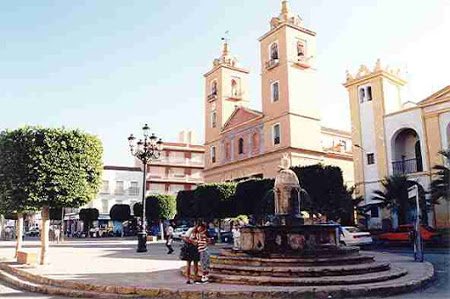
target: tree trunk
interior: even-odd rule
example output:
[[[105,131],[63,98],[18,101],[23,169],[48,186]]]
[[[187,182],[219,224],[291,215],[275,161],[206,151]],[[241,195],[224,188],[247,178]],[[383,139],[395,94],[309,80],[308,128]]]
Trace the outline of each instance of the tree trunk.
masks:
[[[23,214],[21,213],[17,213],[16,230],[16,236],[17,240],[16,241],[16,245],[15,258],[17,257],[17,253],[22,249],[23,239],[22,240],[23,234],[23,225],[24,227]]]
[[[164,227],[163,222],[164,221],[160,220],[160,230],[161,240],[164,241]]]
[[[4,215],[0,215],[0,240],[4,240],[5,238],[5,220]]]
[[[64,242],[65,236],[64,219],[64,206],[62,209],[61,225],[60,240],[62,242]]]
[[[49,228],[50,224],[49,217],[49,206],[44,206],[41,212],[41,247],[40,264],[43,265],[47,263],[47,256],[49,245]]]

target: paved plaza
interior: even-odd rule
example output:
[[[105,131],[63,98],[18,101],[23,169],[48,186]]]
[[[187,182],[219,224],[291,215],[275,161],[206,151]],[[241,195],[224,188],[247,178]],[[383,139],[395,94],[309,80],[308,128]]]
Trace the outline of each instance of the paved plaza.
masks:
[[[181,293],[189,293],[193,291],[202,292],[234,292],[237,299],[240,293],[263,291],[298,290],[303,288],[235,285],[210,283],[206,285],[187,285],[184,278],[180,273],[180,269],[185,263],[178,258],[180,243],[175,244],[175,254],[169,256],[163,243],[150,243],[148,247],[149,251],[145,253],[136,253],[136,240],[104,239],[78,239],[66,241],[62,244],[52,244],[49,250],[49,265],[34,267],[20,267],[30,273],[52,279],[104,286],[122,286],[130,288],[153,288],[171,290],[175,290]],[[436,273],[439,275],[438,288],[431,287],[423,290],[418,290],[413,297],[412,294],[403,295],[394,298],[419,298],[425,294],[429,298],[445,298],[449,291],[448,284],[445,280],[448,275],[448,268],[446,273]],[[410,270],[414,268],[415,264],[412,260],[411,255],[404,252],[400,253],[390,253],[369,252],[376,256],[377,260],[400,264]],[[0,242],[0,258],[4,261],[10,260],[14,252],[14,242]],[[39,243],[35,241],[26,241],[25,250],[39,252]],[[446,272],[442,258],[436,254],[433,261],[441,265],[437,270]],[[20,295],[20,291],[8,291],[9,297],[26,298],[26,296]],[[223,246],[217,245],[211,249],[216,252]],[[57,296],[56,297],[44,296],[39,298],[62,298]],[[448,253],[443,255],[444,260],[448,260]]]

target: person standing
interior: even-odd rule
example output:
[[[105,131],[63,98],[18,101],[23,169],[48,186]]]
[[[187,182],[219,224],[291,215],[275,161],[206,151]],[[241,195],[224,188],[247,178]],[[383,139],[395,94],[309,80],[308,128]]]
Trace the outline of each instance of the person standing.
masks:
[[[60,229],[57,225],[54,229],[54,240],[58,245],[60,241]]]
[[[239,250],[241,245],[240,244],[240,234],[241,236],[239,225],[235,223],[233,226],[232,232],[233,240],[234,244],[233,249],[238,250]]]
[[[186,272],[187,278],[186,284],[191,284],[197,280],[198,276],[198,263],[200,258],[199,253],[197,247],[196,235],[197,231],[197,226],[194,226],[187,231],[184,237],[182,237],[184,243],[181,249],[180,254],[180,259],[187,262]],[[193,280],[191,280],[191,266],[193,262],[194,266]]]
[[[210,265],[210,256],[208,248],[208,240],[207,229],[205,224],[202,224],[198,226],[198,227],[196,235],[197,245],[198,250],[200,257],[200,262],[202,271],[202,275],[200,283],[207,283],[208,281],[208,277]]]
[[[171,222],[168,227],[166,229],[166,246],[168,249],[167,255],[168,254],[172,254],[174,251],[173,246],[172,248],[173,240],[173,234],[174,230]]]

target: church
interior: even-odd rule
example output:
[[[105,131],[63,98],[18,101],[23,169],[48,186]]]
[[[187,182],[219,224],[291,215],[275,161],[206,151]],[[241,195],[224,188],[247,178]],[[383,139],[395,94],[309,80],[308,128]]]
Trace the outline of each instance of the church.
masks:
[[[291,166],[319,164],[338,166],[342,169],[345,183],[349,186],[354,184],[352,145],[350,132],[325,127],[321,125],[320,110],[321,104],[316,94],[316,33],[304,26],[302,19],[290,10],[288,1],[283,0],[280,15],[270,20],[270,29],[259,38],[260,46],[262,100],[262,112],[249,108],[248,87],[249,71],[239,65],[235,57],[231,54],[228,42],[224,42],[221,56],[213,60],[212,68],[204,75],[205,85],[205,159],[204,182],[237,181],[251,177],[274,178],[278,170],[281,157],[287,156]]]

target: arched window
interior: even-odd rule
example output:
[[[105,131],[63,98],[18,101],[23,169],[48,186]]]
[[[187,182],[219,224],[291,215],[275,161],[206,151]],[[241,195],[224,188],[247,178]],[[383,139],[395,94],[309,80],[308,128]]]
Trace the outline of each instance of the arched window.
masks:
[[[230,142],[226,142],[225,147],[225,158],[226,160],[230,160],[231,156],[231,146]]]
[[[270,49],[270,58],[271,60],[275,60],[279,59],[278,50],[278,44],[275,42],[271,44]]]
[[[238,153],[240,154],[244,154],[244,142],[243,138],[239,138],[238,143]]]
[[[234,96],[238,96],[238,85],[235,79],[232,79],[231,84],[231,95]]]
[[[214,163],[216,162],[216,148],[217,147],[213,146],[210,148],[211,162]]]
[[[359,95],[360,103],[363,103],[365,98],[365,90],[363,87],[359,89]]]
[[[258,151],[259,147],[259,137],[258,133],[254,132],[256,133],[253,133],[252,138],[252,151]]]
[[[213,81],[211,85],[211,95],[217,95],[217,81]]]
[[[298,41],[297,44],[297,55],[299,60],[303,60],[304,59],[306,55],[305,50],[305,45],[303,41]]]

